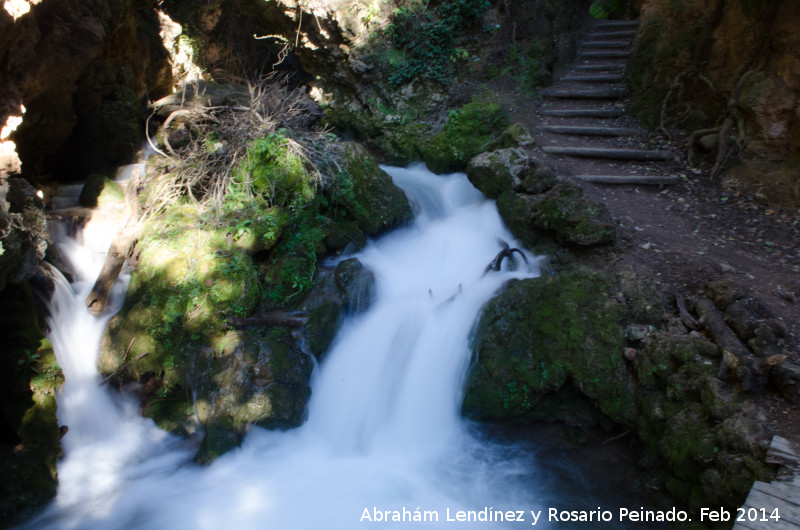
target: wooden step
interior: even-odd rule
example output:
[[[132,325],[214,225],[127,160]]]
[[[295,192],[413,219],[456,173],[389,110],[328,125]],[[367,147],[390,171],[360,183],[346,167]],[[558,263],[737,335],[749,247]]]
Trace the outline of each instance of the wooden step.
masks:
[[[572,156],[586,158],[598,158],[607,159],[630,160],[666,161],[671,159],[670,153],[664,151],[627,149],[601,148],[569,147],[564,146],[546,146],[542,148],[544,152],[550,154]]]
[[[588,136],[608,136],[615,137],[636,135],[638,131],[632,128],[606,127],[572,126],[553,126],[549,125],[541,127],[546,131],[559,134],[583,135]]]
[[[639,24],[639,20],[621,20],[617,21],[609,20],[597,21],[590,27],[594,31],[599,30],[601,31],[614,29],[617,30],[638,28]]]
[[[560,78],[560,81],[571,82],[585,82],[589,83],[600,82],[619,82],[623,81],[624,77],[622,74],[606,74],[602,75],[571,75]]]
[[[585,71],[593,71],[616,70],[625,70],[625,63],[619,63],[617,64],[599,64],[577,65],[573,67],[574,70]]]
[[[625,30],[621,31],[614,31],[595,33],[589,33],[586,38],[595,39],[602,39],[619,38],[630,39],[636,36],[638,32],[637,30]]]
[[[601,118],[614,118],[622,116],[624,112],[622,109],[550,109],[542,111],[542,114],[547,116],[562,117],[578,117]]]
[[[614,41],[594,40],[591,41],[585,41],[581,43],[582,47],[612,48],[628,48],[632,45],[627,41]]]
[[[681,179],[676,176],[650,175],[575,175],[574,178],[588,182],[603,184],[628,185],[668,185],[678,183]]]
[[[623,88],[598,88],[594,89],[550,89],[541,91],[541,94],[547,97],[562,99],[619,99],[627,95],[627,90]]]
[[[629,51],[600,50],[590,50],[588,51],[583,51],[578,54],[578,58],[590,58],[594,59],[601,58],[626,58],[630,55]]]
[[[770,519],[766,521],[739,521],[734,525],[733,530],[759,530],[763,528],[768,528],[778,530],[800,530],[800,478],[798,470],[800,466],[800,450],[792,441],[774,435],[767,453],[766,462],[780,465],[776,479],[769,483],[755,481],[744,504],[741,508],[745,515],[750,513],[761,514],[762,509],[766,508],[766,517],[774,513],[779,514],[780,519]]]

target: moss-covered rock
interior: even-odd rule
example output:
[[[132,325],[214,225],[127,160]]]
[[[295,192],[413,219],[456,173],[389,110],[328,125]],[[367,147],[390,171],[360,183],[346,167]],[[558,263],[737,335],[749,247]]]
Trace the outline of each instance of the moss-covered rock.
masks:
[[[185,385],[195,349],[190,344],[214,344],[224,335],[225,319],[229,316],[243,316],[252,311],[261,300],[262,286],[258,271],[250,255],[244,250],[230,243],[226,226],[214,221],[205,221],[192,205],[176,203],[145,227],[140,240],[138,266],[132,275],[127,297],[119,313],[109,322],[98,362],[101,373],[117,373],[124,362],[126,377],[139,381],[152,376],[160,378],[164,383],[163,394],[173,385]]]
[[[587,247],[612,243],[615,239],[615,229],[611,215],[605,205],[581,197],[582,189],[572,184],[560,183],[546,193],[533,199],[530,203],[530,215],[531,223],[535,229],[554,233],[557,240],[563,244]]]
[[[200,391],[199,395],[210,403],[215,417],[226,415],[231,417],[236,428],[242,431],[250,422],[269,428],[285,428],[298,426],[305,418],[305,408],[311,393],[309,384],[314,362],[295,345],[288,328],[275,327],[268,330],[252,329],[235,334],[237,343],[231,353],[209,359],[216,384]]]
[[[525,146],[533,144],[534,140],[529,129],[520,123],[516,122],[506,127],[495,140],[489,143],[487,147],[487,151]]]
[[[560,182],[542,194],[527,195],[506,191],[499,196],[497,202],[499,212],[504,221],[514,235],[530,247],[536,247],[551,237],[560,244],[572,247],[590,247],[610,244],[615,241],[616,233],[612,217],[605,205],[583,198],[581,188],[568,183]],[[552,177],[547,174],[542,174],[544,180]],[[530,181],[531,177],[525,180]]]
[[[444,173],[463,170],[472,158],[486,149],[490,142],[499,134],[507,123],[508,119],[506,111],[499,105],[495,103],[479,101],[473,101],[456,110],[451,111],[445,124],[441,131],[434,135],[422,148],[422,158],[429,169],[436,173]]]
[[[496,199],[504,192],[509,190],[518,191],[522,188],[522,182],[530,177],[535,168],[524,151],[517,148],[506,148],[482,153],[472,158],[466,168],[466,174],[471,183],[488,198]]]
[[[79,204],[86,207],[106,207],[123,201],[125,196],[123,189],[118,183],[103,175],[97,174],[92,174],[87,177],[79,197]]]
[[[373,236],[410,219],[412,215],[411,209],[405,194],[393,184],[391,177],[378,167],[377,162],[362,145],[348,142],[344,154],[344,169],[352,182],[352,201],[344,202],[344,207],[349,211],[365,234]]]
[[[473,348],[476,358],[469,371],[463,405],[464,415],[480,419],[541,418],[538,404],[545,396],[559,392],[564,385],[571,385],[592,402],[606,416],[619,424],[632,425],[636,417],[636,399],[630,385],[631,381],[622,356],[625,308],[614,299],[615,282],[605,274],[581,269],[552,276],[518,281],[489,303],[478,324]],[[560,410],[568,416],[545,418],[569,421],[569,407]]]
[[[4,346],[0,358],[0,469],[5,477],[14,477],[14,480],[4,480],[0,486],[0,520],[10,522],[13,518],[38,508],[55,495],[57,484],[57,460],[61,454],[59,423],[56,416],[56,393],[64,380],[52,349],[40,330],[32,292],[28,284],[11,284],[0,293],[0,304],[4,309],[0,314],[0,332],[4,338]]]

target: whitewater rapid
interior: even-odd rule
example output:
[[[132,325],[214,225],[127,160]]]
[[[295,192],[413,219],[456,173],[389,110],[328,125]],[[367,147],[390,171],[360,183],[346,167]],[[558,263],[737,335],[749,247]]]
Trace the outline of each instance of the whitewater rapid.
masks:
[[[75,529],[344,529],[391,526],[412,528],[475,527],[483,528],[532,526],[534,512],[564,501],[532,451],[513,444],[489,441],[459,415],[463,384],[470,360],[469,336],[483,306],[509,279],[538,276],[537,259],[529,255],[530,266],[517,260],[518,269],[485,272],[486,266],[501,248],[500,240],[519,247],[503,224],[494,205],[473,188],[463,174],[436,176],[420,165],[404,168],[384,168],[408,195],[417,213],[414,223],[371,242],[355,256],[375,274],[377,287],[373,304],[365,313],[349,317],[314,375],[307,423],[285,433],[253,428],[240,446],[204,468],[191,461],[196,447],[161,431],[137,414],[135,402],[108,392],[93,368],[105,320],[90,317],[83,304],[94,271],[80,272],[71,286],[60,282],[52,309],[51,337],[67,381],[59,405],[59,419],[71,428],[64,440],[65,455],[59,467],[60,486],[55,501],[22,528]],[[64,254],[79,256],[85,247],[67,239],[60,242]],[[460,512],[485,519],[478,522],[457,521]],[[504,511],[513,511],[514,521],[497,516]],[[83,258],[69,258],[77,269]],[[118,304],[126,283],[118,285]]]

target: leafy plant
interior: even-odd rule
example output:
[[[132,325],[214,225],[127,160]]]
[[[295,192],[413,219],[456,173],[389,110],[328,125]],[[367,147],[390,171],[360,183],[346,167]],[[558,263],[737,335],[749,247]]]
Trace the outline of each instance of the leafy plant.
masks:
[[[466,59],[469,55],[467,50],[457,45],[462,41],[466,30],[475,27],[491,3],[488,0],[455,0],[441,3],[435,10],[428,9],[428,5],[415,2],[398,7],[384,31],[392,46],[403,51],[403,58],[389,78],[391,84],[397,86],[417,77],[428,79],[445,85],[449,84],[453,65]]]

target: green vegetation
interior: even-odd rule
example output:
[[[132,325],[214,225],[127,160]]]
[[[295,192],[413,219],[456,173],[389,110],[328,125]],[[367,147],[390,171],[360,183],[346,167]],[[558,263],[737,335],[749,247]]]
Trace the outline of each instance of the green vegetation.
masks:
[[[402,56],[396,53],[389,55],[394,70],[389,77],[389,83],[395,87],[416,78],[423,78],[447,85],[452,78],[455,65],[469,56],[469,52],[459,45],[465,40],[464,35],[479,28],[479,21],[490,5],[489,0],[454,0],[440,3],[435,7],[430,7],[428,2],[410,0],[395,10],[390,22],[383,30],[388,40],[395,49],[402,52]]]
[[[593,17],[601,19],[616,19],[623,18],[627,13],[629,6],[629,0],[595,0],[589,8],[589,12]]]
[[[469,160],[484,150],[508,123],[508,116],[504,108],[496,103],[479,100],[475,100],[459,108],[450,112],[442,130],[436,134],[421,146],[422,156],[427,166],[436,173],[442,173],[461,170],[465,168]]]
[[[525,95],[529,97],[534,95],[535,90],[543,83],[545,74],[542,67],[543,46],[540,41],[534,40],[524,49],[519,45],[515,44],[511,44],[508,49],[509,56],[507,64],[500,74],[509,74],[517,81],[520,91]]]

